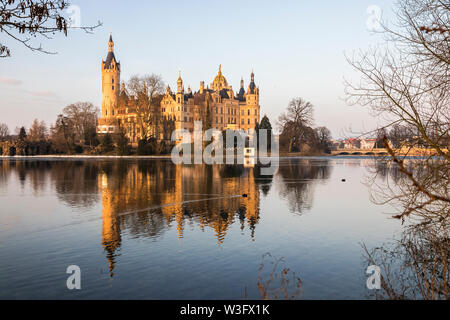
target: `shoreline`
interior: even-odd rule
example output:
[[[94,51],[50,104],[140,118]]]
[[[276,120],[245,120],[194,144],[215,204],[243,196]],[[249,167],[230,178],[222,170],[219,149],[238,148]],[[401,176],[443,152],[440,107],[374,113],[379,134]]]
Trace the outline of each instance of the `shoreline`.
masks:
[[[171,155],[146,155],[142,156],[134,155],[127,156],[109,155],[46,155],[24,156],[8,156],[0,155],[0,160],[118,160],[122,159],[127,160],[131,160],[135,159],[138,160],[143,159],[141,160],[162,159],[171,159]],[[298,154],[282,154],[277,157],[281,159],[292,158],[371,158],[386,157],[386,155],[365,155],[361,154],[357,155],[347,154],[349,155],[331,154],[320,154],[316,155]],[[407,157],[422,157],[425,155],[407,155]],[[263,158],[272,158],[270,155]],[[250,158],[257,158],[255,157],[247,157]]]

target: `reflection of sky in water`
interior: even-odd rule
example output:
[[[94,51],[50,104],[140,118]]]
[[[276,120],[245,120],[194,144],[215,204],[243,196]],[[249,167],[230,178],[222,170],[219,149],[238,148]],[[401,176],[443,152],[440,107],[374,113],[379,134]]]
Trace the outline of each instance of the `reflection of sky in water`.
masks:
[[[400,227],[399,222],[389,219],[389,208],[376,206],[369,201],[369,193],[363,182],[372,163],[370,159],[323,158],[319,159],[281,159],[278,173],[273,177],[260,176],[258,168],[213,166],[175,166],[164,160],[140,161],[79,161],[45,162],[0,161],[0,174],[0,298],[127,298],[176,299],[243,299],[245,287],[249,299],[260,297],[255,283],[262,254],[268,252],[277,257],[284,257],[286,266],[302,278],[304,298],[364,298],[367,294],[361,245],[362,240],[369,246],[375,246],[392,237]],[[82,272],[82,291],[74,292],[65,289],[66,267],[72,264],[80,265]]]

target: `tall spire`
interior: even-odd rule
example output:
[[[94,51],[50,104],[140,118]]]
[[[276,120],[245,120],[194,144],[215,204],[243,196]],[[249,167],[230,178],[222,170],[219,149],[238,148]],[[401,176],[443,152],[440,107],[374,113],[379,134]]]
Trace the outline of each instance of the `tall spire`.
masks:
[[[244,82],[243,77],[241,77],[240,86],[240,88],[244,88]]]
[[[108,52],[114,52],[114,43],[112,38],[112,34],[111,32],[108,44]]]

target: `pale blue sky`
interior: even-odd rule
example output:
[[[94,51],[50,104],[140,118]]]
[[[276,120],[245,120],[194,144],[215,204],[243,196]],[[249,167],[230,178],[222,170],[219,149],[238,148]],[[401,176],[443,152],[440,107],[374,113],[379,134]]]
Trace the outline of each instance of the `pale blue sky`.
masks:
[[[0,121],[8,124],[12,132],[17,125],[29,127],[34,117],[52,124],[65,105],[78,101],[89,101],[101,106],[101,80],[100,63],[107,55],[107,42],[111,29],[115,43],[115,52],[122,65],[122,79],[126,80],[133,74],[157,73],[174,89],[180,68],[185,85],[197,91],[201,80],[209,84],[216,75],[219,63],[229,83],[237,92],[242,75],[247,88],[251,70],[255,71],[255,82],[260,88],[261,114],[267,114],[273,125],[291,98],[299,96],[315,104],[315,124],[329,126],[335,138],[343,135],[342,130],[351,126],[355,131],[374,128],[377,123],[363,107],[349,107],[340,98],[344,97],[343,76],[358,79],[346,62],[343,54],[381,43],[380,37],[369,32],[367,25],[368,15],[367,8],[372,5],[380,6],[385,16],[389,14],[394,1],[381,0],[313,1],[137,1],[75,0],[71,2],[81,8],[81,23],[87,25],[102,21],[103,25],[90,35],[78,30],[70,31],[68,39],[58,35],[54,40],[41,42],[46,49],[57,51],[57,56],[34,53],[10,41],[13,57],[0,60]]]

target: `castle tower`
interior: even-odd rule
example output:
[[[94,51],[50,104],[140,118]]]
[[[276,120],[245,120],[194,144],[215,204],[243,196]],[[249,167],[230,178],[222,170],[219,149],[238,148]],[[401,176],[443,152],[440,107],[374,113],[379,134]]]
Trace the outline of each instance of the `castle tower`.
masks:
[[[246,104],[246,114],[247,119],[245,120],[246,130],[251,129],[255,127],[256,123],[259,123],[260,119],[259,91],[259,89],[256,85],[254,79],[254,73],[252,69],[250,83],[247,92],[245,96]]]
[[[120,77],[121,67],[120,62],[117,61],[114,54],[114,43],[111,34],[110,36],[108,46],[108,54],[106,60],[101,62],[102,74],[102,118],[107,119],[113,119],[116,114],[117,116],[117,105],[118,99],[120,92]]]

